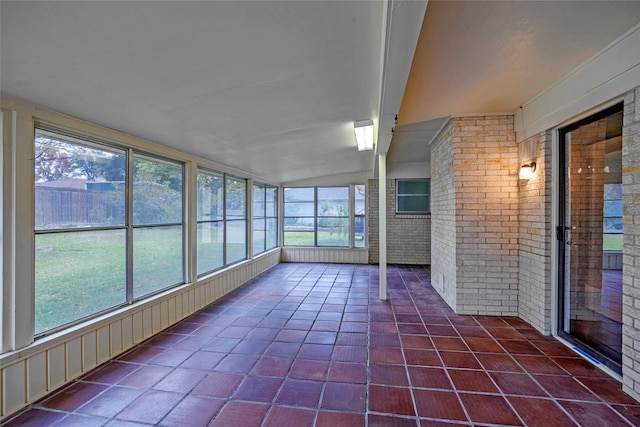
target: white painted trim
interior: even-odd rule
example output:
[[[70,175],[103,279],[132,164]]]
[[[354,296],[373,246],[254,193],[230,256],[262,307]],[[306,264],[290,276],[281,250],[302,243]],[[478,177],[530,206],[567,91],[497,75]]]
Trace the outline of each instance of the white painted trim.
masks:
[[[522,140],[558,125],[574,119],[589,109],[602,108],[604,104],[634,88],[640,86],[640,24],[639,24],[576,68],[515,111],[517,140]]]
[[[559,142],[558,127],[551,131],[551,199],[551,227],[552,233],[551,256],[551,294],[550,298],[551,308],[551,331],[552,335],[556,336],[558,332],[558,317],[559,313],[558,300],[559,285],[558,280],[558,257],[557,240],[555,235],[558,224],[559,204],[558,186],[559,184]]]
[[[361,248],[331,248],[309,247],[283,247],[281,253],[281,262],[327,263],[354,264],[364,264],[368,263],[368,250]]]
[[[378,203],[379,233],[379,297],[382,301],[387,299],[387,221],[386,211],[387,213],[386,202],[387,193],[386,186],[386,154],[379,154],[378,157],[379,170],[378,185],[379,189],[378,193],[379,197]]]

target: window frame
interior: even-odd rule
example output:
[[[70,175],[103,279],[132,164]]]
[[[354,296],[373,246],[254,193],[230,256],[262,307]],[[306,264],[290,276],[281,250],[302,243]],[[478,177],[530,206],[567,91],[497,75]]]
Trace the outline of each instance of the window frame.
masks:
[[[395,214],[416,215],[426,215],[431,213],[430,207],[431,201],[431,195],[430,178],[400,178],[395,180]],[[401,196],[402,197],[425,197],[425,195],[428,199],[428,205],[426,210],[399,210]],[[405,182],[427,182],[428,184],[426,193],[400,193],[400,184]]]
[[[112,225],[41,228],[35,223],[36,207],[36,192],[33,193],[33,210],[34,220],[32,230],[35,244],[40,236],[68,233],[86,233],[122,230],[124,242],[123,248],[124,258],[121,262],[124,270],[124,295],[119,303],[62,323],[43,330],[36,330],[37,301],[35,296],[37,292],[37,284],[34,279],[33,314],[33,337],[38,339],[68,328],[130,304],[150,297],[166,290],[186,283],[185,259],[187,255],[184,244],[186,229],[186,196],[185,192],[186,178],[186,163],[181,160],[170,159],[164,156],[75,132],[61,128],[51,126],[35,121],[33,129],[33,148],[35,153],[38,135],[42,135],[73,146],[108,152],[122,156],[124,161],[124,189],[121,202],[124,210],[122,222]],[[181,183],[180,194],[180,220],[162,223],[151,222],[136,224],[133,219],[134,199],[134,162],[137,156],[153,161],[163,162],[179,166]],[[177,282],[161,286],[138,296],[134,296],[135,287],[134,272],[136,259],[134,258],[135,230],[159,228],[160,227],[180,227],[180,254],[181,279]],[[39,265],[35,245],[32,269],[34,278]],[[36,166],[35,161],[31,172],[35,182]]]
[[[251,211],[252,215],[252,256],[256,256],[278,246],[278,187],[264,183],[258,182],[253,182],[252,187],[252,207]],[[275,233],[276,237],[275,242],[272,246],[269,246],[268,239],[269,229],[267,224],[269,220],[275,220]],[[274,205],[275,215],[267,215],[268,197],[268,190],[270,189],[274,190],[274,199],[271,201]],[[264,192],[261,206],[262,215],[256,215],[256,190]],[[263,232],[262,240],[263,246],[256,251],[255,239],[255,235],[261,231]],[[256,230],[255,223],[261,220],[264,226],[264,230]]]

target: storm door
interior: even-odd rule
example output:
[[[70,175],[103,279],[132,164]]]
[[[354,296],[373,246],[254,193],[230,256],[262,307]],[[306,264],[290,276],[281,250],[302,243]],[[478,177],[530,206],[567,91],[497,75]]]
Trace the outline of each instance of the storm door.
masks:
[[[620,104],[560,130],[559,224],[556,233],[558,246],[559,300],[559,335],[568,340],[580,350],[620,373],[622,337],[622,207],[622,105]]]

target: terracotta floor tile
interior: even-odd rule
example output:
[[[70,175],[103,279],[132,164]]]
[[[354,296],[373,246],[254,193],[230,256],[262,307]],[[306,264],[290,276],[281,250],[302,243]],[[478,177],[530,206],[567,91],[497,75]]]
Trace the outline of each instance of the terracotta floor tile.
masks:
[[[293,362],[293,359],[288,359],[272,357],[261,357],[251,371],[252,374],[263,376],[270,376],[284,378],[287,374]]]
[[[6,421],[3,421],[3,427],[31,426],[36,427],[47,425],[52,425],[58,421],[62,420],[67,414],[62,412],[57,412],[35,408],[29,408],[29,409],[14,416],[10,419]]]
[[[372,385],[369,388],[369,411],[391,414],[409,415],[410,416],[415,415],[415,411],[411,397],[411,393],[409,388],[401,387],[395,387]]]
[[[83,405],[108,388],[108,385],[82,382],[76,382],[64,388],[59,392],[41,402],[39,405],[45,408],[67,411],[73,411]]]
[[[193,390],[192,394],[197,395],[201,395],[213,397],[225,398],[229,397],[234,393],[238,386],[244,378],[242,375],[236,374],[223,373],[213,372],[215,373],[208,374]]]
[[[336,383],[328,382],[326,384],[322,399],[321,408],[335,410],[345,410],[355,412],[364,412],[366,405],[366,389],[365,385],[358,384]]]
[[[485,369],[491,371],[518,372],[524,372],[520,366],[509,354],[476,353],[474,354],[484,368]]]
[[[206,344],[201,348],[202,351],[206,351],[226,353],[229,352],[240,342],[240,338],[219,337],[213,339]]]
[[[329,372],[327,377],[327,381],[351,383],[359,383],[363,384],[367,382],[367,366],[363,363],[333,362],[330,367]]]
[[[433,343],[433,347],[438,350],[466,351],[470,350],[469,349],[464,340],[456,337],[448,337],[432,336],[431,339]]]
[[[109,418],[116,416],[117,414],[143,394],[144,390],[122,387],[112,387],[107,390],[76,411],[80,413],[94,415]]]
[[[233,396],[233,399],[248,401],[270,403],[276,395],[283,381],[281,378],[271,377],[264,377],[252,375],[248,375],[240,385]]]
[[[484,371],[472,370],[468,370],[448,369],[447,371],[455,389],[459,390],[492,393],[498,393],[499,391],[489,376]]]
[[[626,424],[623,419],[606,405],[583,402],[577,402],[560,400],[559,403],[581,426],[592,426],[596,427],[603,426],[623,426]]]
[[[407,376],[406,367],[402,365],[397,365],[375,364],[373,363],[369,365],[369,379],[370,383],[384,385],[403,386],[407,386],[409,385]]]
[[[305,339],[307,335],[307,330],[282,329],[274,339],[274,341],[293,342],[302,343]]]
[[[405,417],[385,415],[369,414],[368,417],[368,427],[416,427],[416,417],[411,417],[405,416]]]
[[[527,372],[534,374],[538,374],[559,375],[563,376],[570,375],[550,358],[545,356],[540,357],[536,356],[512,355],[512,356],[521,367]]]
[[[115,384],[134,371],[139,368],[139,365],[128,363],[123,363],[116,361],[110,362],[94,371],[83,377],[82,380],[88,382],[94,382],[106,384]]]
[[[49,425],[128,427],[147,425],[279,426],[283,425],[331,427],[353,426],[420,427],[521,425],[553,427],[573,425],[572,417],[582,425],[640,425],[640,404],[621,391],[621,386],[554,339],[546,337],[516,317],[468,316],[456,315],[431,287],[428,267],[390,265],[388,271],[388,301],[379,301],[377,267],[365,265],[282,263],[214,303],[136,347],[10,419],[2,420],[2,425]]]
[[[335,346],[331,357],[333,361],[353,362],[357,362],[362,363],[366,362],[367,356],[367,351],[366,347],[358,346]]]
[[[339,332],[337,338],[335,342],[337,345],[358,346],[367,346],[367,334],[363,333]]]
[[[529,375],[522,373],[498,372],[491,372],[490,375],[504,394],[527,396],[534,396],[547,397],[549,396]]]
[[[428,335],[402,335],[400,336],[402,347],[406,348],[427,349],[433,349],[434,345]]]
[[[269,341],[260,340],[244,339],[231,350],[232,353],[249,354],[258,355],[262,354],[269,345]]]
[[[467,345],[473,352],[492,353],[500,353],[504,354],[505,352],[501,346],[495,340],[488,338],[480,338],[470,337],[472,338],[465,337],[464,341],[465,341]]]
[[[301,345],[300,343],[282,342],[272,342],[267,348],[262,355],[267,356],[285,358],[294,359],[300,349]]]
[[[146,392],[116,416],[120,419],[137,422],[156,424],[184,398],[184,394],[156,390],[152,390]]]
[[[580,378],[577,380],[607,403],[615,404],[638,405],[638,403],[625,393],[622,390],[621,384],[614,380],[609,378]]]
[[[452,389],[451,382],[447,373],[444,369],[427,367],[409,366],[408,371],[412,386],[415,387],[437,389]]]
[[[319,411],[317,417],[315,427],[327,427],[350,426],[365,426],[365,416],[362,414],[339,412]]]
[[[275,401],[276,404],[292,406],[299,406],[311,408],[317,408],[323,388],[323,383],[318,381],[299,380],[293,379],[287,379],[283,384]]]
[[[171,410],[161,422],[161,426],[174,427],[192,426],[195,427],[204,427],[208,425],[224,404],[225,400],[205,397],[187,396]]]
[[[312,426],[317,411],[299,408],[292,408],[280,406],[273,406],[262,427],[267,427],[296,426]]]
[[[147,363],[151,359],[159,354],[165,350],[159,347],[148,347],[143,345],[136,347],[130,351],[115,359],[129,362],[140,363]]]
[[[152,364],[161,366],[176,367],[183,363],[187,359],[192,355],[192,351],[177,349],[169,348],[160,353],[155,357],[149,361],[149,364]]]
[[[372,346],[369,349],[370,361],[373,362],[391,364],[404,364],[403,352],[400,348],[382,347]]]
[[[460,398],[471,419],[474,423],[497,424],[504,425],[517,426],[524,425],[519,419],[515,412],[511,409],[507,401],[501,396],[478,394],[474,394],[460,393]]]
[[[447,325],[431,325],[427,324],[427,330],[431,336],[441,336],[458,337],[459,335],[455,328],[451,326]]]
[[[599,369],[597,368],[591,363],[581,358],[571,357],[552,357],[551,359],[561,367],[572,375],[580,377],[609,378],[608,376]]]
[[[337,338],[338,332],[321,331],[317,331],[311,330],[307,335],[304,341],[305,343],[331,345],[335,344]]]
[[[223,372],[244,373],[248,373],[253,367],[256,363],[258,359],[258,355],[231,354],[227,354],[216,366],[214,370]]]
[[[507,399],[527,426],[534,427],[562,427],[575,426],[575,424],[554,401],[545,399],[540,399],[529,397],[519,397],[509,396]]]
[[[481,369],[480,365],[473,353],[467,352],[439,351],[439,354],[445,366],[449,368]]]
[[[394,333],[386,333],[370,332],[370,343],[372,346],[387,347],[401,347],[399,336]]]
[[[193,355],[184,361],[179,367],[186,368],[190,368],[197,369],[205,371],[212,371],[219,362],[225,357],[226,357],[226,353],[219,352],[203,351],[195,351]]]
[[[452,392],[429,390],[414,389],[413,393],[415,398],[417,410],[420,417],[448,420],[466,421],[467,418],[456,394]]]
[[[534,379],[553,397],[563,399],[571,399],[596,402],[600,401],[599,398],[573,378],[568,376],[538,375],[533,375]]]
[[[519,340],[499,340],[500,345],[510,354],[535,355],[543,355],[541,351],[537,348],[527,341]]]
[[[289,375],[291,378],[324,381],[326,377],[329,367],[329,363],[326,361],[310,360],[298,359],[293,362]]]
[[[259,426],[264,418],[269,407],[267,404],[244,402],[240,402],[230,401],[222,410],[211,425],[217,427],[242,426]]]
[[[183,368],[177,368],[171,372],[160,381],[153,386],[153,389],[183,393],[187,393],[207,375],[206,372],[200,370]]]
[[[428,366],[442,366],[442,363],[438,354],[439,353],[434,350],[405,349],[404,353],[406,360],[407,365]]]
[[[330,360],[333,348],[332,345],[306,343],[301,346],[297,356],[298,358],[310,360],[322,360],[326,361]]]

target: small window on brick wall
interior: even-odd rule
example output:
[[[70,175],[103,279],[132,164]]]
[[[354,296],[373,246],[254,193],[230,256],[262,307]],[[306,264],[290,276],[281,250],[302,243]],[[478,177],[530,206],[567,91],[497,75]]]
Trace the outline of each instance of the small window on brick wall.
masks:
[[[425,214],[430,212],[430,179],[398,179],[396,182],[396,213],[407,214]]]

